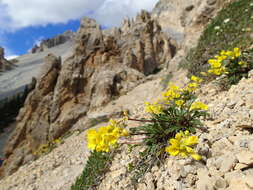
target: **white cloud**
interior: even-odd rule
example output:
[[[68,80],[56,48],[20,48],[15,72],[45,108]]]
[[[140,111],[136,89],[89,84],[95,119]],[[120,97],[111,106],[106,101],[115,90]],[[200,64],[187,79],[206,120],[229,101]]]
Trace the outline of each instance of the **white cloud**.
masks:
[[[45,39],[45,37],[43,36],[38,37],[36,40],[34,40],[33,46],[37,45],[38,47],[40,45],[43,39]]]
[[[10,60],[18,57],[20,55],[10,55],[5,58],[8,60]]]
[[[94,13],[94,17],[98,22],[103,24],[107,26],[112,26],[119,25],[122,21],[123,18],[128,17],[132,17],[136,15],[140,10],[144,9],[150,11],[152,10],[158,0],[106,0],[96,11],[95,15]]]
[[[108,26],[114,26],[119,24],[123,18],[127,16],[131,17],[135,15],[136,13],[142,9],[151,10],[155,4],[159,0],[68,0],[70,1],[62,0],[0,0],[0,29],[3,30],[6,28],[11,29],[16,29],[25,27],[60,23],[65,23],[70,20],[74,19],[78,19],[84,16],[89,16],[94,18],[98,20],[100,24]]]
[[[14,53],[13,52],[10,48],[9,48],[3,43],[1,44],[0,45],[0,46],[4,48],[5,55],[3,56],[8,60],[9,60],[19,56],[20,55],[18,55]]]

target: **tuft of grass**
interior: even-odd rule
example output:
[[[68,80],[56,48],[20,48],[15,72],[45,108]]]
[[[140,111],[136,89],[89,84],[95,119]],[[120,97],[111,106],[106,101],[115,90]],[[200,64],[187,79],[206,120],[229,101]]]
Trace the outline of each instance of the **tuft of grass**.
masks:
[[[109,120],[109,118],[105,116],[101,116],[103,117],[93,118],[90,120],[90,127],[96,126],[98,124],[104,122],[108,122]]]
[[[111,153],[100,152],[93,151],[90,155],[87,162],[85,167],[81,176],[77,178],[75,183],[71,186],[71,190],[82,190],[97,189],[95,188],[99,185],[103,178],[110,165],[114,155],[115,154]]]
[[[59,138],[57,139],[56,139],[47,143],[48,144],[41,144],[37,150],[33,152],[33,155],[37,157],[35,158],[39,158],[39,157],[50,153],[50,152],[61,144],[62,144],[65,142],[61,139],[63,138]]]
[[[197,47],[191,50],[188,54],[185,60],[181,63],[181,67],[188,69],[190,75],[198,75],[198,73],[202,71],[207,70],[208,65],[207,63],[208,59],[216,55],[222,50],[231,50],[235,47],[242,49],[247,49],[252,45],[253,41],[253,11],[252,0],[239,0],[230,4],[222,9],[206,28],[202,34],[198,43]]]

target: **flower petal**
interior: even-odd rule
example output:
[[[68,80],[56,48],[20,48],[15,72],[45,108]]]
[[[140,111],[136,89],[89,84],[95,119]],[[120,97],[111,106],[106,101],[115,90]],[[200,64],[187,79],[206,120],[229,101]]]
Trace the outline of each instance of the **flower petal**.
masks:
[[[197,160],[201,160],[202,158],[199,154],[195,153],[191,153],[193,154],[190,154],[193,159]]]
[[[179,150],[175,147],[171,146],[167,147],[166,147],[165,151],[167,152],[172,156],[177,156],[179,154]]]

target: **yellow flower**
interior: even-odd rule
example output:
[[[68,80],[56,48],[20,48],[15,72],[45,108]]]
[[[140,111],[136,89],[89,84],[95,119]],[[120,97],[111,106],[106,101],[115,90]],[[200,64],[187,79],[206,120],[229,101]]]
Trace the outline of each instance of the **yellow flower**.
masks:
[[[227,59],[227,56],[223,55],[219,56],[217,56],[217,60],[218,62],[222,62],[223,60]]]
[[[203,80],[200,78],[194,75],[192,75],[191,78],[191,80],[197,83],[201,83]]]
[[[189,136],[189,137],[185,139],[185,144],[188,146],[190,146],[198,143],[198,137],[196,136]]]
[[[211,68],[220,68],[221,66],[221,61],[219,61],[215,59],[209,59],[208,62],[211,66]]]
[[[232,58],[230,59],[234,59],[235,57],[235,56],[234,52],[230,51],[226,51],[225,54],[230,57]]]
[[[184,90],[189,92],[193,92],[197,90],[199,86],[199,84],[195,82],[192,82],[191,84],[190,82]]]
[[[227,74],[226,68],[225,67],[222,67],[218,68],[212,68],[208,70],[208,73],[210,73],[218,76],[222,74]]]
[[[92,129],[91,129],[87,131],[87,136],[88,148],[92,150],[94,150],[96,147],[99,141],[100,136],[99,135],[96,130]]]
[[[113,128],[118,126],[118,124],[115,120],[111,119],[109,121],[109,126],[113,127]]]
[[[176,100],[175,103],[175,104],[180,107],[186,102],[183,100]]]
[[[190,111],[193,110],[208,110],[208,106],[207,105],[203,103],[198,101],[199,102],[196,102],[192,103],[191,108],[190,106]]]
[[[239,61],[238,64],[242,66],[246,65],[247,63],[243,61]]]
[[[191,146],[192,146],[198,143],[198,137],[196,136],[189,136],[189,131],[184,132],[186,133],[181,132],[177,133],[175,137],[176,138],[172,138],[169,140],[170,146],[166,147],[165,151],[169,153],[171,156],[175,156],[179,155],[183,157],[191,156],[192,158],[196,160],[200,160],[201,158],[201,156],[196,153],[192,148]]]
[[[92,150],[95,150],[99,152],[109,152],[109,151],[111,147],[115,147],[117,144],[118,139],[123,136],[127,136],[128,135],[128,131],[126,129],[122,128],[121,123],[111,119],[108,126],[105,126],[101,127],[97,130],[91,129],[87,131],[87,136],[88,148]]]
[[[158,114],[156,115],[163,113],[162,109],[162,105],[161,105],[157,103],[152,104],[148,102],[145,102],[146,108],[145,106],[145,110],[147,113]]]
[[[222,50],[220,53],[220,55],[224,56],[225,54],[226,56],[226,51]]]
[[[169,82],[168,87],[168,89],[170,89],[174,91],[179,91],[181,89],[179,87]]]
[[[163,98],[164,96],[163,101],[165,101],[165,103],[171,103],[169,102],[175,99],[180,98],[181,94],[180,95],[181,89],[179,87],[173,84],[169,83],[167,91],[162,93]]]
[[[121,136],[128,136],[129,134],[129,132],[125,129],[123,129],[121,133]]]
[[[241,56],[241,52],[240,52],[239,48],[234,48],[234,56],[237,57]]]

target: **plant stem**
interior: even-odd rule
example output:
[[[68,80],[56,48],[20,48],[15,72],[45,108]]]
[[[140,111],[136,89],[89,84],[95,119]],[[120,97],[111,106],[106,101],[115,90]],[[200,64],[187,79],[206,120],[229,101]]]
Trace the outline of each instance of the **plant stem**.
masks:
[[[128,120],[132,121],[145,122],[156,122],[153,120],[146,120],[136,119],[128,118]]]
[[[147,135],[151,133],[130,133],[131,137],[133,135]]]

